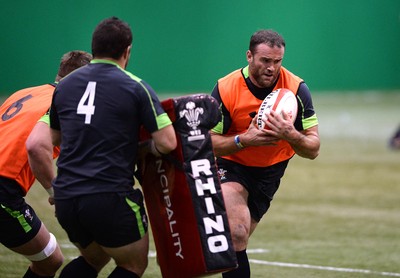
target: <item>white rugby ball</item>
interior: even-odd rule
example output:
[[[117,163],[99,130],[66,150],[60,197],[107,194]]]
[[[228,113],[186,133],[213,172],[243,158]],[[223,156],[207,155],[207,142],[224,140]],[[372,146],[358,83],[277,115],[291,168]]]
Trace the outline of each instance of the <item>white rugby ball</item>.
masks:
[[[297,109],[298,109],[296,96],[293,92],[288,89],[284,88],[280,88],[271,92],[263,101],[259,108],[259,110],[256,117],[257,117],[256,122],[259,129],[268,129],[264,121],[268,121],[268,116],[271,111],[272,110],[278,113],[282,113],[282,111],[285,111],[293,122],[295,121],[297,114]]]

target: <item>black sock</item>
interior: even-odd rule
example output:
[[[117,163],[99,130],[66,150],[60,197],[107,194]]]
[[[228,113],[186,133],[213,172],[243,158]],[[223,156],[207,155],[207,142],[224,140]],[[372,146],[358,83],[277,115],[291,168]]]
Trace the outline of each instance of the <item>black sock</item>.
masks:
[[[97,277],[98,273],[97,272],[92,266],[87,263],[85,259],[81,256],[73,260],[65,266],[61,272],[59,277],[62,278],[93,278]]]
[[[250,278],[250,267],[246,251],[246,248],[245,250],[237,252],[236,253],[238,263],[238,267],[237,268],[227,272],[223,273],[222,276],[224,278]]]
[[[24,275],[23,278],[52,278],[55,276],[40,276],[33,272],[30,268],[29,266],[28,269]]]
[[[135,273],[127,270],[121,267],[117,266],[113,271],[108,277],[109,278],[139,278],[139,276]]]

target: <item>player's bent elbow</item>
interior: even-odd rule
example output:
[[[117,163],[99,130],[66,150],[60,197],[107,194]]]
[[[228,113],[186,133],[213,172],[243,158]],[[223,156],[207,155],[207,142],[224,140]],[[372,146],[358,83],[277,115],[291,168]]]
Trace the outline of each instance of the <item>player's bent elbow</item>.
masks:
[[[306,153],[296,152],[297,155],[303,158],[309,159],[311,160],[315,160],[318,156],[319,153],[318,152],[316,153]]]
[[[319,153],[319,151],[315,152],[309,157],[310,160],[314,160],[318,157]]]
[[[27,141],[25,145],[27,152],[29,157],[33,157],[37,156],[40,152],[39,147],[38,149],[38,145],[31,141]]]
[[[318,146],[313,147],[315,148],[301,149],[295,149],[296,154],[300,156],[301,157],[312,160],[316,159],[318,157],[320,148],[319,147],[319,143]]]
[[[174,134],[173,138],[170,143],[170,150],[172,151],[176,149],[177,145],[177,140],[175,134]]]
[[[314,150],[312,150],[307,154],[306,158],[311,159],[309,160],[314,160],[318,157],[319,153],[319,147]]]
[[[33,158],[40,157],[41,154],[47,151],[48,151],[48,147],[46,146],[44,142],[40,141],[37,137],[31,136],[32,137],[28,137],[27,141],[25,142],[25,146],[29,157]]]
[[[165,151],[165,153],[168,153],[176,149],[177,145],[177,140],[175,134],[176,133],[174,133],[167,137],[169,138],[162,143],[164,143],[163,148]]]
[[[167,132],[162,136],[161,140],[159,140],[155,139],[155,142],[157,150],[163,154],[167,154],[176,149],[177,145],[177,141],[176,137],[175,132],[169,133],[171,132]]]

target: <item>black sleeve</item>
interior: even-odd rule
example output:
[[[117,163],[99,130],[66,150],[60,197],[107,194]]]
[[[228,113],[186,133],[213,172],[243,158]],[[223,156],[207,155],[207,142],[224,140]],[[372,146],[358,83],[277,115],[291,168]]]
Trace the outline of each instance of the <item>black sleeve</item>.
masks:
[[[60,130],[60,127],[59,120],[55,106],[55,103],[54,103],[56,95],[56,90],[53,95],[52,100],[51,106],[48,112],[49,114],[49,120],[50,128],[57,130]]]
[[[304,130],[303,121],[308,118],[313,117],[315,114],[311,94],[309,89],[307,85],[303,81],[299,86],[297,93],[298,111],[296,120],[294,124],[296,129],[299,130]]]

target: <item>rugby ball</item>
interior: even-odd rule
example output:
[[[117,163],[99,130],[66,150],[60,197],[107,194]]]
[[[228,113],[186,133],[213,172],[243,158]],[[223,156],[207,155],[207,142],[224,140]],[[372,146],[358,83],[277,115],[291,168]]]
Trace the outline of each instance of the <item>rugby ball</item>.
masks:
[[[289,116],[293,123],[296,118],[298,109],[296,96],[293,92],[288,89],[281,88],[271,92],[263,101],[260,106],[257,115],[256,124],[259,129],[268,129],[264,121],[268,121],[268,116],[271,111],[274,111],[281,114],[284,110]]]

